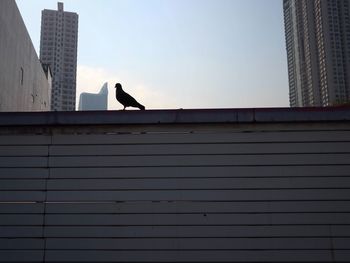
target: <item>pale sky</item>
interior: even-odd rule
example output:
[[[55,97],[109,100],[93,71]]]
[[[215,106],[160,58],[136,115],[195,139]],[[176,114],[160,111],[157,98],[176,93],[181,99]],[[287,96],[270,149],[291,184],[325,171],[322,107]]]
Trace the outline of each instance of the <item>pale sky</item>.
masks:
[[[104,82],[109,84],[109,109],[114,110],[123,108],[115,99],[114,84],[119,81],[123,86],[124,90],[133,96],[148,109],[225,108],[288,107],[288,80],[284,34],[282,0],[64,0],[64,10],[79,13],[77,87],[77,105],[81,92],[98,93]],[[16,0],[18,6],[38,54],[39,54],[41,13],[43,9],[57,10],[57,1],[47,0]]]

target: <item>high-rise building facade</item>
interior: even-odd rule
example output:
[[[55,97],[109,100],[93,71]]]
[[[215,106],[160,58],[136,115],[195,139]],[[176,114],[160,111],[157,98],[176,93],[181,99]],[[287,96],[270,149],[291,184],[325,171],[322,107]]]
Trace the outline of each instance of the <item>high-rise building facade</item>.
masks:
[[[329,106],[342,104],[350,101],[350,0],[283,0],[284,19],[288,66],[290,107]]]
[[[75,110],[76,100],[76,79],[77,57],[78,29],[78,14],[71,12],[67,12],[63,10],[63,3],[58,2],[58,10],[48,10],[46,9],[42,11],[41,29],[40,58],[43,63],[50,65],[53,76],[51,100],[51,110],[62,111],[70,111]]]

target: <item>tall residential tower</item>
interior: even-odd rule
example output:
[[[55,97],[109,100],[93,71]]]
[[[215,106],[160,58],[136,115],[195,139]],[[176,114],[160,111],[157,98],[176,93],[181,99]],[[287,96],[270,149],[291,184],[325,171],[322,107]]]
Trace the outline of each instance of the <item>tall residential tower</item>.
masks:
[[[51,101],[51,110],[64,111],[74,111],[76,103],[76,79],[77,57],[78,25],[78,15],[75,13],[63,11],[63,3],[58,2],[58,11],[52,10],[42,10],[41,31],[40,58],[43,63],[50,65],[53,75]]]
[[[284,19],[286,43],[288,62],[289,89],[290,107],[296,107],[319,106],[327,106],[338,105],[350,101],[350,0],[283,0]]]

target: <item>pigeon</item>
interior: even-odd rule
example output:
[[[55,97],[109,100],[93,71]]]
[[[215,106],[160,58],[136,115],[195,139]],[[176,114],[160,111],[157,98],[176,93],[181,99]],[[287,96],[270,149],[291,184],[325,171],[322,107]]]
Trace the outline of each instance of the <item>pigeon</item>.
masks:
[[[116,91],[116,98],[124,107],[123,111],[127,107],[136,107],[140,109],[141,110],[145,110],[145,107],[136,101],[132,96],[127,93],[123,91],[122,86],[119,82],[115,85]]]

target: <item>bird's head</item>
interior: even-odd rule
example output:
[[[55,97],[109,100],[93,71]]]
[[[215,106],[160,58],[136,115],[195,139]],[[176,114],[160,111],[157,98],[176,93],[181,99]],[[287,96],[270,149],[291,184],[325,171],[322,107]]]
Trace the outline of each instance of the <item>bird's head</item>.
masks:
[[[117,90],[118,91],[122,90],[122,85],[119,83],[117,83],[116,82],[115,87]]]

